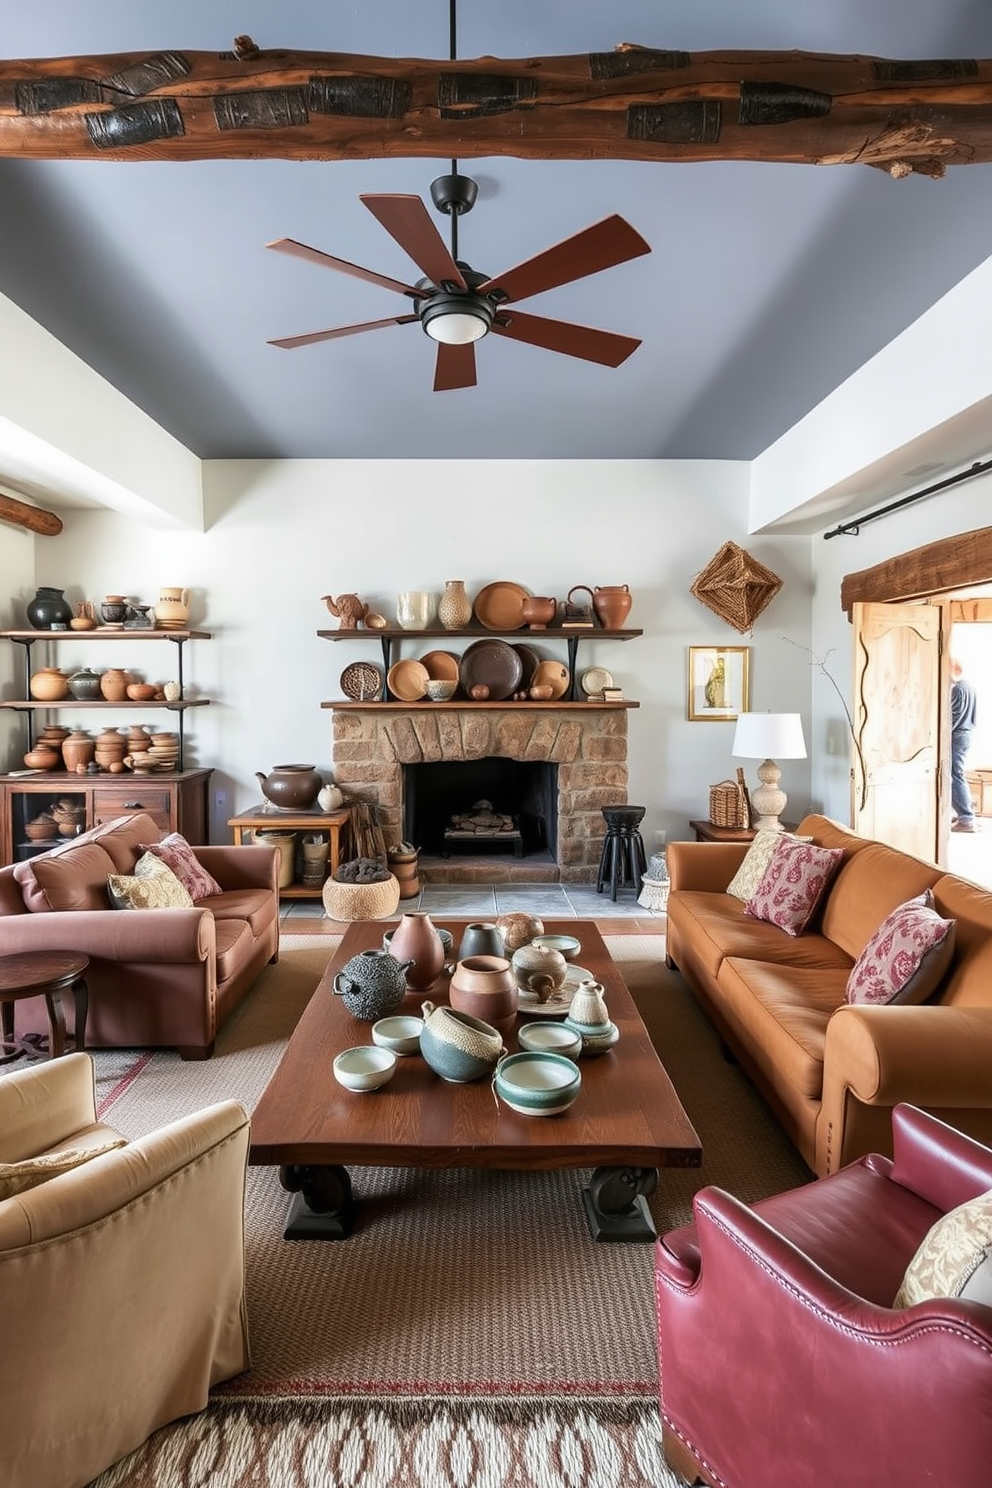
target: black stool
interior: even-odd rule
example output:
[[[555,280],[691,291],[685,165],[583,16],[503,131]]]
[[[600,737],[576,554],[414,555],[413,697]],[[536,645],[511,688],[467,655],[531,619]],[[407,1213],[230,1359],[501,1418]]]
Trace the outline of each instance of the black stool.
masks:
[[[608,882],[612,901],[616,902],[618,887],[631,887],[639,894],[643,875],[646,869],[646,856],[639,826],[646,812],[646,807],[626,805],[601,808],[606,827],[597,880],[597,892],[602,892]]]

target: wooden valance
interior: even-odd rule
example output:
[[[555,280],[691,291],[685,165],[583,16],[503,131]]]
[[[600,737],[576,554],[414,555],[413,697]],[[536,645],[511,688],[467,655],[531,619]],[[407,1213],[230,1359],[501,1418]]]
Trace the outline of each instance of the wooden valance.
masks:
[[[951,536],[884,561],[870,568],[845,576],[841,586],[841,605],[850,618],[853,603],[884,603],[910,600],[948,592],[971,585],[992,582],[992,526]]]
[[[992,161],[992,61],[965,58],[904,60],[797,52],[725,51],[690,53],[625,44],[612,51],[571,56],[442,61],[256,48],[248,37],[239,37],[229,52],[177,50],[0,62],[0,156],[43,159],[184,160],[219,158],[318,160],[425,157],[678,161],[757,160],[810,164],[869,164],[899,177],[915,172],[939,177],[947,166]]]

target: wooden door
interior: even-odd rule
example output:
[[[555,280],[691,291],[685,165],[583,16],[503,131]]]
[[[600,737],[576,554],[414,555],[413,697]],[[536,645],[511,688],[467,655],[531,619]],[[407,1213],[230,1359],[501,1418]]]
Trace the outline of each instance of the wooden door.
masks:
[[[942,613],[940,605],[855,603],[852,614],[855,636],[853,720],[857,746],[852,768],[852,824],[861,833],[930,861],[937,861],[946,833],[940,828],[947,811],[947,789],[940,763],[946,757],[947,709],[941,702],[949,694],[942,640]]]

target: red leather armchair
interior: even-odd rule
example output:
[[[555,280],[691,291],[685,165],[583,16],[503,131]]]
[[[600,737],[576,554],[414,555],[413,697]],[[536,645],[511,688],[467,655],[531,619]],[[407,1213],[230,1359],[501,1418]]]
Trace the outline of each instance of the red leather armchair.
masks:
[[[695,1223],[670,1232],[657,1242],[656,1268],[661,1404],[666,1459],[685,1480],[729,1488],[835,1488],[841,1484],[870,1484],[872,1488],[987,1488],[992,1479],[992,1309],[977,1303],[941,1299],[896,1312],[890,1307],[907,1266],[928,1229],[945,1212],[992,1187],[992,1151],[912,1106],[898,1105],[893,1112],[894,1159],[871,1154],[827,1177],[748,1207],[714,1186],[701,1190],[694,1199]]]

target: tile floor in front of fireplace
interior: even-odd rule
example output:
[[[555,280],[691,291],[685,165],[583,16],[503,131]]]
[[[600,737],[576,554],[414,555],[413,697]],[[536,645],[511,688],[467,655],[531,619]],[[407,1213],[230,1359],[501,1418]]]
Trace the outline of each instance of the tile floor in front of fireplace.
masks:
[[[648,910],[639,904],[633,889],[618,890],[617,900],[612,902],[609,893],[598,893],[593,885],[529,884],[500,883],[496,884],[437,885],[425,884],[418,896],[401,902],[398,913],[421,910],[441,918],[487,919],[503,913],[523,911],[551,919],[580,919],[664,921],[664,912]],[[326,919],[320,906],[311,900],[283,900],[280,919]]]

